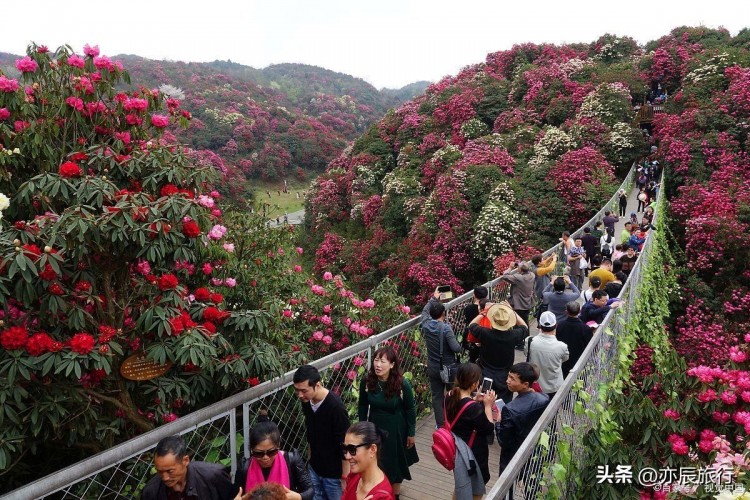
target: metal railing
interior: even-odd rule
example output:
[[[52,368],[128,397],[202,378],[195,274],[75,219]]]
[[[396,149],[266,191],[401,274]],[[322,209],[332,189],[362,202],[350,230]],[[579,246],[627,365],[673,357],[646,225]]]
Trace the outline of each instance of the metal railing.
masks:
[[[639,256],[618,297],[624,302],[623,306],[610,311],[597,329],[587,347],[557,393],[487,495],[487,499],[514,499],[559,497],[564,498],[576,498],[576,482],[571,480],[566,470],[562,482],[556,474],[554,466],[565,453],[567,462],[577,467],[584,463],[586,450],[583,440],[585,435],[594,429],[594,423],[584,410],[606,404],[606,394],[599,390],[600,385],[613,382],[618,370],[619,341],[633,313],[640,294],[639,284],[653,252],[654,238],[648,236]],[[658,226],[657,209],[652,224]]]
[[[289,371],[281,377],[258,385],[139,436],[4,495],[0,499],[58,498],[63,499],[130,499],[138,496],[152,474],[153,449],[161,438],[177,434],[184,435],[194,459],[225,463],[235,473],[243,458],[249,458],[249,430],[262,409],[279,425],[284,448],[306,450],[304,419],[291,384],[294,371]],[[399,352],[404,372],[414,387],[418,413],[429,407],[430,394],[426,374],[426,350],[419,328],[420,320],[417,316],[379,334],[310,363],[320,370],[324,385],[341,396],[352,420],[356,420],[356,384],[370,365],[372,352],[381,344],[390,344]],[[473,300],[472,292],[467,292],[446,304],[447,316],[455,332],[462,332],[466,326],[462,308]],[[506,283],[497,278],[485,284],[490,290],[490,299],[497,301],[506,298],[509,291]],[[581,234],[584,227],[592,225],[617,203],[616,192],[600,211],[571,236]],[[633,184],[634,164],[620,188],[628,189]],[[241,411],[242,435],[237,432],[237,409]],[[562,250],[558,244],[544,252],[545,257]]]

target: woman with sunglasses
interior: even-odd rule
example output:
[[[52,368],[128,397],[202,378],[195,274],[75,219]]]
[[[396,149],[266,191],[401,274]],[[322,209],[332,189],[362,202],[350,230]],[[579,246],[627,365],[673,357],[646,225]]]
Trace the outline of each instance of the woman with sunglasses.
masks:
[[[378,453],[381,448],[385,432],[378,429],[372,422],[360,422],[351,426],[347,431],[344,442],[341,446],[344,460],[348,460],[350,467],[350,472],[346,482],[346,487],[341,500],[395,500],[391,485],[385,474],[378,466]]]
[[[377,428],[384,430],[388,436],[384,441],[379,453],[381,466],[391,483],[394,494],[398,498],[402,481],[412,479],[408,467],[419,460],[415,445],[416,417],[416,409],[413,390],[409,382],[402,376],[398,355],[392,346],[383,346],[375,351],[370,369],[366,377],[361,380],[358,407],[359,421],[369,421],[375,424]]]
[[[281,484],[285,488],[287,500],[312,500],[314,493],[313,486],[308,474],[304,460],[296,451],[286,452],[280,450],[280,433],[278,427],[271,421],[261,421],[254,426],[250,433],[249,442],[252,457],[247,466],[237,472],[235,486],[240,489],[237,498],[241,498],[243,493],[249,491],[259,484],[270,482]]]

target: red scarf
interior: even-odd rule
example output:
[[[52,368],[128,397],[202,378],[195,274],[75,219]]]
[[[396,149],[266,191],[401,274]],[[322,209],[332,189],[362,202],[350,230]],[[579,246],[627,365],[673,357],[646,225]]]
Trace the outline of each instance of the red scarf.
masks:
[[[280,484],[291,490],[290,477],[286,461],[283,450],[278,454],[271,467],[267,481],[264,477],[262,469],[257,460],[252,459],[250,463],[245,486],[245,492],[250,490],[255,486],[267,482],[271,482]]]

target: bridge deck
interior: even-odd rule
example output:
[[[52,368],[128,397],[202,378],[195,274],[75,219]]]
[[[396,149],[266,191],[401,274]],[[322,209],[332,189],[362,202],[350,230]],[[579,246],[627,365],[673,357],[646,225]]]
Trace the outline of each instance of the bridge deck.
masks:
[[[431,452],[432,435],[435,425],[434,416],[430,414],[417,422],[416,445],[419,453],[420,461],[411,467],[410,471],[413,479],[403,483],[400,497],[405,500],[447,500],[452,498],[453,490],[453,475],[437,462]],[[490,447],[489,468],[491,477],[487,485],[487,492],[491,489],[498,477],[500,447],[496,443]],[[624,227],[624,222],[629,218],[629,214],[636,211],[638,190],[634,188],[629,194],[626,216],[615,224],[615,238],[619,243],[620,233]],[[532,317],[529,331],[532,336],[538,333],[536,322]],[[515,362],[526,361],[522,352],[516,351]],[[584,287],[588,289],[588,280],[584,280]]]

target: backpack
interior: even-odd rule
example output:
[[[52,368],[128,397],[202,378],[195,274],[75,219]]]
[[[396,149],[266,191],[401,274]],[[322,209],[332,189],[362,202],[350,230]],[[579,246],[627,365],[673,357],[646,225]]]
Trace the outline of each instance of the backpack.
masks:
[[[472,400],[465,403],[454,418],[452,423],[445,422],[443,427],[434,431],[432,436],[433,438],[432,451],[435,458],[441,465],[449,471],[453,471],[455,467],[455,460],[457,449],[454,436],[451,430],[458,420],[466,408],[476,402]],[[474,430],[467,444],[471,448],[476,434],[476,430]]]

